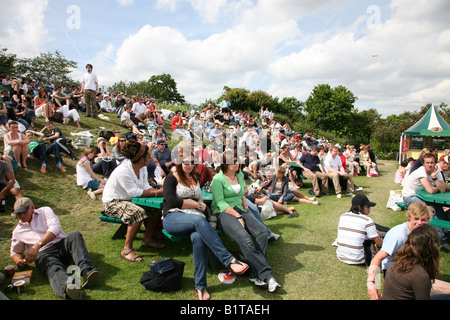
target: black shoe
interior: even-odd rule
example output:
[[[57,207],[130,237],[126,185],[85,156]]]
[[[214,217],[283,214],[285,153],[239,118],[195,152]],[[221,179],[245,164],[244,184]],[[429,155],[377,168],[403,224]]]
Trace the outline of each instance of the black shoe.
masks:
[[[4,204],[1,204],[0,207],[0,213],[2,213],[6,212],[6,208]]]
[[[91,117],[91,115],[85,115],[85,117]]]

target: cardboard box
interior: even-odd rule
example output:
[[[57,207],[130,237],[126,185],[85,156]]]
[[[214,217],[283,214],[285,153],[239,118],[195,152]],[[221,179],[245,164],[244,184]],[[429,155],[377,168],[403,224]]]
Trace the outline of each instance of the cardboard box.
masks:
[[[13,285],[16,281],[23,280],[24,280],[26,285],[29,285],[31,281],[32,275],[32,270],[28,270],[30,271],[17,272],[13,275],[12,279],[12,283]]]

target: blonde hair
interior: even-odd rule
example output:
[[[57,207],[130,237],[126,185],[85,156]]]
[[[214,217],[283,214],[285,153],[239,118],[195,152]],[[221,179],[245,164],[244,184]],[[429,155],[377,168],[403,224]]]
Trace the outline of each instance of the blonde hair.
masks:
[[[423,203],[421,203],[415,202],[410,204],[406,213],[406,216],[408,220],[412,219],[413,218],[418,218],[427,217],[429,221],[432,217],[434,213],[434,208]]]

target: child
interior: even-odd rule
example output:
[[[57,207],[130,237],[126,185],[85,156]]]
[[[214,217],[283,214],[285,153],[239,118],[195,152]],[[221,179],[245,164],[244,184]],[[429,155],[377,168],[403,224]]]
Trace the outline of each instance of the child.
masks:
[[[96,175],[93,171],[93,166],[92,162],[95,157],[95,149],[89,147],[85,149],[85,150],[82,158],[78,162],[76,167],[77,185],[81,186],[84,189],[88,189],[87,194],[92,198],[90,199],[96,200],[96,195],[102,193],[105,185],[105,181],[98,179]]]

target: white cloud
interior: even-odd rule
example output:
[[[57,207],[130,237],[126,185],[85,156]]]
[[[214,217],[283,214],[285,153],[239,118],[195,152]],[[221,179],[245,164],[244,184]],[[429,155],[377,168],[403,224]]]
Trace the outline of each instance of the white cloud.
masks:
[[[134,4],[134,0],[116,0],[119,4],[121,6],[129,6]]]
[[[424,105],[429,102],[438,103],[447,99],[450,87],[448,76],[450,72],[450,55],[448,50],[450,43],[448,18],[441,14],[442,10],[449,9],[448,2],[441,1],[439,5],[432,5],[427,1],[409,1],[398,0],[391,2],[394,13],[391,18],[372,30],[362,30],[366,27],[364,19],[358,19],[352,30],[338,31],[330,39],[323,39],[321,35],[315,35],[308,39],[309,43],[300,51],[280,58],[269,66],[269,71],[275,78],[275,82],[287,84],[303,82],[310,86],[322,83],[337,85],[342,84],[352,91],[360,100],[356,103],[367,107],[381,107],[377,110],[383,114],[391,114],[396,107],[406,110]],[[356,36],[360,32],[366,32],[363,37]]]
[[[17,54],[18,58],[29,57],[34,57],[43,51],[44,44],[48,38],[48,30],[43,26],[44,14],[48,5],[48,0],[26,0],[20,1],[20,6],[13,0],[2,1],[2,12],[0,16],[0,37],[1,41],[0,45],[7,48],[11,52]]]

